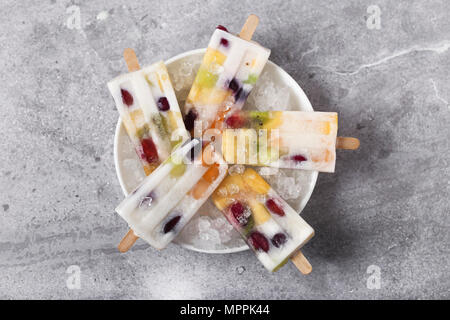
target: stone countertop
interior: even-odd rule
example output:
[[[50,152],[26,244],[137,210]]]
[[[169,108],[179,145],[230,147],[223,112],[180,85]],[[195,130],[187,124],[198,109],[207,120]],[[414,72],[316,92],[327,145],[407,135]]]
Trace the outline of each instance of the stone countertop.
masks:
[[[45,1],[36,3],[5,0],[1,2],[0,39],[1,87],[2,115],[0,119],[1,146],[0,161],[0,298],[50,298],[237,299],[405,299],[450,298],[449,258],[450,130],[450,4],[446,1],[363,1],[241,1],[238,7],[235,2],[209,1],[125,1]],[[124,47],[133,47],[145,63],[164,59],[194,48],[205,47],[215,26],[220,23],[237,32],[249,13],[257,14],[261,21],[254,38],[272,51],[271,60],[281,66],[301,85],[316,110],[340,112],[340,135],[359,137],[362,147],[356,152],[339,151],[336,174],[320,174],[315,190],[302,215],[316,230],[316,236],[303,250],[313,265],[312,275],[302,277],[291,263],[275,274],[269,274],[249,251],[225,255],[212,255],[193,252],[174,245],[161,252],[151,249],[141,239],[130,253],[120,255],[115,246],[128,227],[113,211],[123,197],[114,169],[113,138],[118,115],[106,86],[107,81],[125,70],[121,55]],[[72,281],[79,270],[81,275],[79,286]]]

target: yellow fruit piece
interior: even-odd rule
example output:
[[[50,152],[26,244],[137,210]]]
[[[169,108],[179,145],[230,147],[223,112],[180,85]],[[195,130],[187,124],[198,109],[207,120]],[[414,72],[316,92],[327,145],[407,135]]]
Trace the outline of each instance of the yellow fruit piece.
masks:
[[[202,104],[219,104],[223,102],[225,100],[228,93],[227,91],[213,87],[211,88],[202,87],[198,90],[196,90],[196,94],[191,97],[191,99],[195,102]]]
[[[321,122],[320,128],[320,132],[325,135],[329,135],[331,130],[330,122]]]
[[[226,58],[226,55],[223,54],[219,51],[214,49],[208,48],[203,59],[202,66],[208,66],[214,63],[221,65],[225,62]]]
[[[255,200],[253,200],[249,202],[250,207],[252,211],[253,217],[256,225],[260,225],[264,223],[270,219],[271,218],[270,214],[264,206],[264,205],[259,202]]]
[[[137,128],[141,127],[145,124],[145,120],[143,112],[139,109],[130,113],[130,117],[132,121],[135,125]]]
[[[269,119],[265,124],[264,122],[263,128],[266,129],[275,129],[279,127],[282,123],[282,112],[280,111],[274,111],[269,113]]]
[[[197,183],[193,188],[191,192],[192,196],[196,199],[198,200],[199,199],[204,195],[210,185],[210,183],[209,183],[203,179],[200,179]]]
[[[151,174],[156,168],[156,166],[152,165],[145,165],[143,166],[144,170],[144,171],[147,176]]]
[[[211,183],[216,180],[217,176],[218,178],[219,172],[218,165],[212,165],[206,172],[202,177],[206,182]]]
[[[250,186],[251,189],[260,194],[266,194],[270,189],[270,185],[257,173],[252,169],[248,168],[249,169],[246,169],[243,175],[243,179],[244,179],[246,184]]]
[[[238,175],[230,175],[223,181],[221,185],[222,187],[226,187],[228,194],[231,196],[240,192],[241,191],[245,192],[245,184],[242,178],[242,176]]]
[[[220,194],[221,193],[216,191],[213,195],[212,198],[213,201],[216,207],[221,211],[227,208],[233,201],[233,200],[225,196],[225,197]]]

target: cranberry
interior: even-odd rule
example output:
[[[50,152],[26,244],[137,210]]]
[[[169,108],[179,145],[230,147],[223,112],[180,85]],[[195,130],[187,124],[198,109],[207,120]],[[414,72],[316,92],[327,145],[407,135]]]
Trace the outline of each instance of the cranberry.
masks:
[[[133,97],[130,93],[130,92],[124,89],[121,89],[122,100],[124,104],[128,105],[126,106],[131,106],[133,103]]]
[[[220,43],[222,46],[227,47],[228,47],[229,43],[229,41],[227,39],[223,38],[221,38]]]
[[[281,206],[273,199],[269,199],[266,201],[266,205],[269,210],[274,213],[280,216],[284,216],[285,214],[285,213]]]
[[[228,32],[227,28],[221,25],[219,25],[215,28],[222,30],[226,32]]]
[[[157,149],[152,139],[151,138],[141,139],[141,144],[142,146],[145,159],[150,163],[153,163],[158,161],[158,156]]]
[[[170,106],[167,98],[166,97],[162,97],[158,99],[157,105],[159,110],[162,111],[166,111],[170,109]]]
[[[230,128],[234,129],[243,127],[245,120],[243,117],[241,117],[239,113],[235,113],[227,118],[225,121],[226,124],[228,128]]]
[[[246,99],[248,95],[250,93],[246,91],[241,87],[235,95],[235,99],[236,101],[241,100],[246,100]]]
[[[185,126],[188,131],[191,131],[194,127],[194,123],[198,116],[198,114],[196,110],[192,108],[189,111],[186,115],[184,119]]]
[[[176,225],[179,221],[181,218],[181,216],[176,216],[170,220],[164,225],[163,232],[166,233],[170,232]]]
[[[269,248],[269,243],[267,239],[266,239],[264,235],[257,231],[255,231],[249,236],[248,240],[255,250],[263,250],[264,252],[268,252]]]
[[[230,81],[229,86],[229,88],[234,92],[238,91],[240,87],[238,81],[234,78]]]
[[[296,162],[302,162],[307,160],[306,157],[305,157],[301,155],[295,155],[291,157],[292,160]]]
[[[236,222],[241,226],[246,226],[248,223],[248,217],[245,216],[245,208],[240,202],[236,202],[231,205],[230,210]]]
[[[285,234],[281,233],[276,233],[271,240],[272,244],[276,247],[278,248],[282,245],[287,241],[287,238]]]

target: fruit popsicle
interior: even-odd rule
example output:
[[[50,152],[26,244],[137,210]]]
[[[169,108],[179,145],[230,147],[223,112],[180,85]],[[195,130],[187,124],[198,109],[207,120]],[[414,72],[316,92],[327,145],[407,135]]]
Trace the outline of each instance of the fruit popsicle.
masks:
[[[177,143],[188,139],[189,135],[184,126],[180,110],[165,64],[161,61],[145,68],[119,76],[108,83],[108,87],[113,97],[129,137],[141,161],[146,175],[150,174],[157,166],[169,156],[172,149]]]
[[[270,186],[267,182],[252,169],[248,168],[241,174],[228,175],[214,193],[212,199],[216,206],[240,234],[262,263],[270,271],[276,271],[288,261],[314,234],[314,230],[299,216],[297,212],[286,203]]]
[[[184,111],[185,115],[184,119],[187,130],[191,131],[194,127],[194,121],[202,121],[202,130],[213,127],[214,122],[221,122],[223,115],[232,110],[237,110],[241,109],[263,69],[270,54],[270,50],[261,46],[250,39],[259,19],[255,16],[251,15],[244,26],[239,37],[229,33],[225,27],[218,26],[211,38],[206,52],[186,101]],[[244,35],[244,31],[251,23],[255,23],[250,34]]]
[[[309,170],[315,170],[323,172],[334,172],[336,156],[336,144],[338,125],[338,113],[330,112],[275,111],[262,112],[256,111],[237,111],[227,117],[224,122],[225,127],[222,137],[222,153],[227,163],[234,163]]]
[[[150,176],[146,177],[140,185],[116,208],[116,212],[125,219],[136,235],[158,249],[162,249],[170,243],[194,215],[200,207],[209,197],[226,175],[228,166],[218,158],[210,158],[216,161],[210,161],[211,165],[206,165],[200,160],[202,155],[201,147],[197,152],[195,146],[199,144],[199,140],[194,139],[177,148]],[[213,157],[221,157],[214,153]],[[194,158],[193,153],[198,153]]]

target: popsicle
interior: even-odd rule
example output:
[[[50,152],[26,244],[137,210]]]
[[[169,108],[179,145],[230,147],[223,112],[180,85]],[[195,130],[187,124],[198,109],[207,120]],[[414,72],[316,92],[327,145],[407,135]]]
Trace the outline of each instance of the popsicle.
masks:
[[[125,219],[136,236],[141,238],[157,249],[162,249],[170,243],[194,215],[200,207],[209,197],[226,175],[227,171],[227,166],[217,153],[209,156],[210,166],[201,161],[202,153],[200,147],[197,152],[195,146],[201,144],[199,140],[193,139],[176,149],[167,160],[162,163],[152,174],[145,178],[139,186],[116,208],[116,212]]]
[[[314,236],[314,231],[298,214],[295,210],[288,205],[270,186],[267,182],[252,169],[248,168],[241,174],[237,173],[226,177],[213,194],[212,198],[215,205],[240,234],[254,252],[262,264],[270,271],[276,271],[291,258],[293,259],[299,269],[301,269],[296,263],[305,261],[299,249]]]
[[[201,121],[202,130],[213,127],[215,123],[220,124],[225,114],[232,110],[237,110],[241,109],[263,69],[270,54],[270,50],[261,46],[257,43],[250,40],[259,21],[256,15],[250,15],[238,36],[229,33],[225,27],[219,25],[214,32],[186,101],[184,111],[185,115],[184,119],[187,130],[191,131],[194,127],[194,121]]]
[[[351,149],[359,147],[359,141],[354,138],[337,137],[338,123],[338,115],[334,112],[271,111],[264,112],[254,111],[236,111],[225,118],[222,140],[222,154],[228,163],[271,166],[273,167],[312,170],[324,172],[334,172],[336,157],[336,147]]]
[[[189,138],[189,134],[185,129],[180,110],[165,64],[161,61],[152,65],[139,70],[139,66],[136,59],[137,70],[131,68],[133,72],[121,75],[110,81],[108,87],[113,97],[129,137],[140,159],[146,175],[150,174],[157,166],[169,156],[173,146]]]
[[[133,49],[127,48],[124,51],[124,58],[130,73],[120,76],[108,83],[109,87],[121,116],[130,139],[133,144],[142,164],[146,175],[150,174],[163,161],[167,158],[169,152],[176,144],[189,138],[189,134],[185,129],[178,103],[164,63],[159,62],[141,71],[137,57]],[[125,252],[129,250],[138,238],[133,231],[129,230],[118,246],[120,252]]]

